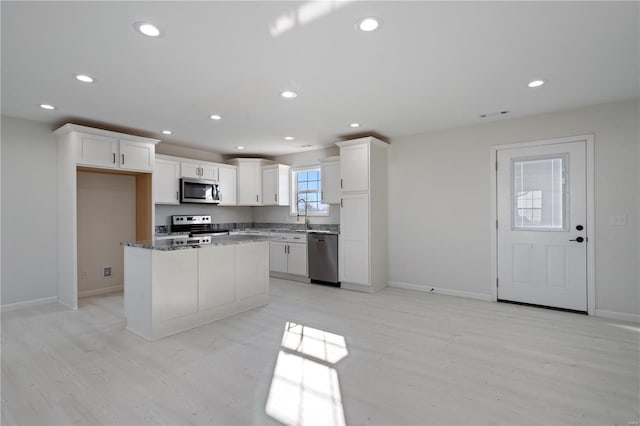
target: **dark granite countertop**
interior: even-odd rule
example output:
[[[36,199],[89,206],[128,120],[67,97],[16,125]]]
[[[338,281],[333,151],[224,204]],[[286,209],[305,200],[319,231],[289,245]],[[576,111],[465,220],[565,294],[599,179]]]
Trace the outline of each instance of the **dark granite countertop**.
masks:
[[[215,246],[265,241],[271,240],[269,236],[247,235],[230,235],[228,236],[219,236],[213,237],[211,243],[201,244],[176,244],[174,240],[170,239],[165,239],[150,241],[124,242],[120,245],[131,247],[141,248],[153,250],[170,251],[199,248],[203,248]]]

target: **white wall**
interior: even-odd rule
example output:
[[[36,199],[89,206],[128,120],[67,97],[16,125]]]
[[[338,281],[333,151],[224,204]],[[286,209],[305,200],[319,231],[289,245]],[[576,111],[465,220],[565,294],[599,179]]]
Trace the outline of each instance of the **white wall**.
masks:
[[[640,192],[639,161],[639,101],[627,101],[520,119],[496,121],[480,125],[425,134],[393,140],[389,153],[389,281],[489,296],[491,292],[490,238],[493,231],[490,221],[490,146],[495,145],[591,133],[595,135],[595,234],[590,234],[590,241],[595,244],[596,294],[596,311],[636,315],[640,314],[639,273],[639,196]],[[627,214],[627,226],[609,226],[610,214]]]
[[[124,262],[122,242],[135,240],[136,232],[136,180],[134,176],[98,173],[79,172],[77,176],[77,204],[78,292],[80,297],[99,294],[123,288],[124,278]],[[112,266],[112,274],[109,278],[103,276],[103,266]]]
[[[2,305],[8,305],[22,301],[56,297],[58,276],[57,255],[56,175],[57,153],[56,141],[49,126],[32,121],[1,116],[2,157],[1,161],[2,231],[1,250],[2,276],[1,301]]]

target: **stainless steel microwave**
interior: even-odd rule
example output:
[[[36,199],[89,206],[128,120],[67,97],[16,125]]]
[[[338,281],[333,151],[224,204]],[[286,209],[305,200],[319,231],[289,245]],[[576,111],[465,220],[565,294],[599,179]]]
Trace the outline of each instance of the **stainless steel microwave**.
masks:
[[[181,203],[204,203],[215,204],[220,203],[220,192],[218,183],[214,181],[198,179],[182,178],[180,181],[180,185]]]

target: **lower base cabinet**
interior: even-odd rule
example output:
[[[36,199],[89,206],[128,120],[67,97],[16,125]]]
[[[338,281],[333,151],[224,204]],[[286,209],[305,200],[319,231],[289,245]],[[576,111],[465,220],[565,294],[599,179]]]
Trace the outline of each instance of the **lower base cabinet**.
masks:
[[[309,277],[308,276],[307,240],[305,235],[286,233],[272,233],[272,237],[278,238],[278,240],[270,242],[270,254],[269,269],[272,276],[284,276],[281,274],[293,275],[305,278]]]
[[[269,242],[259,241],[170,251],[156,250],[125,246],[125,312],[128,330],[151,341],[266,304],[269,297]]]

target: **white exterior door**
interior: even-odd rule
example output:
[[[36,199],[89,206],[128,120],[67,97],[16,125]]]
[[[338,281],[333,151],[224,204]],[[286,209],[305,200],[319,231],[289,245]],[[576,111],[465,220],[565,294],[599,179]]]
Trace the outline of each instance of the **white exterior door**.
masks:
[[[497,150],[497,245],[498,299],[583,311],[587,312],[587,235],[587,200],[586,141],[577,141],[501,150]]]

